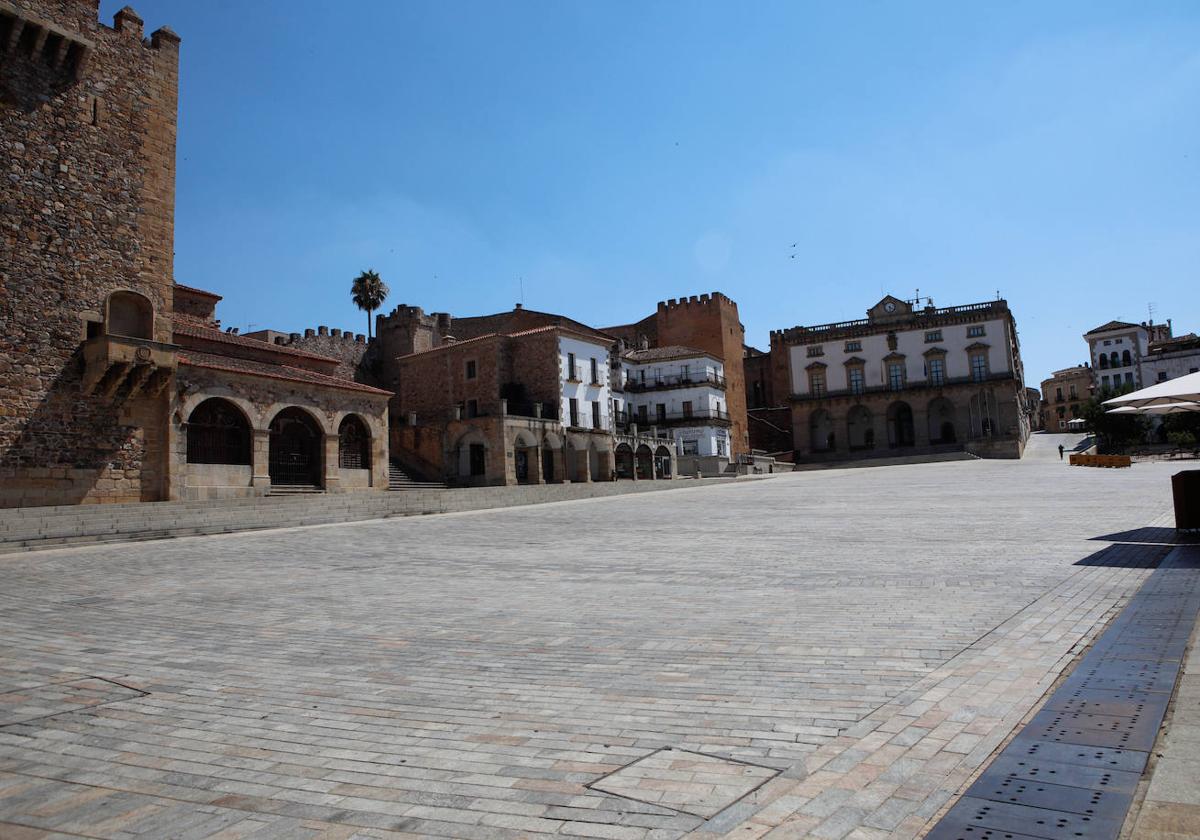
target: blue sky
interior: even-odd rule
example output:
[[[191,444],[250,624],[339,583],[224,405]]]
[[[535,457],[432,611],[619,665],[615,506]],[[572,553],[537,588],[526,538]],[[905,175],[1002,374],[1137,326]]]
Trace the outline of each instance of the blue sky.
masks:
[[[942,306],[1006,297],[1016,313],[1029,384],[1086,356],[1081,333],[1109,319],[1173,318],[1178,333],[1200,328],[1200,4],[1180,3],[1026,2],[985,3],[619,2],[360,2],[139,0],[148,30],[167,24],[182,36],[175,278],[225,295],[220,311],[225,326],[297,330],[321,324],[364,332],[366,317],[349,303],[348,284],[362,268],[375,268],[393,288],[386,308],[402,302],[465,316],[503,310],[519,301],[599,325],[639,320],[661,299],[719,289],[737,300],[749,343],[765,348],[769,329],[858,318],[885,293],[930,295]],[[102,0],[105,22],[124,3]]]

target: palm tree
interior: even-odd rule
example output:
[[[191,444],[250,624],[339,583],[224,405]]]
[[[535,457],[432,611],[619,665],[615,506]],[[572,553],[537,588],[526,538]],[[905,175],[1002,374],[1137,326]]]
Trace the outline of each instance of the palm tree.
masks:
[[[353,280],[351,291],[352,299],[357,307],[367,312],[368,318],[368,338],[372,335],[371,327],[372,321],[371,313],[382,305],[390,290],[375,270],[366,270]]]

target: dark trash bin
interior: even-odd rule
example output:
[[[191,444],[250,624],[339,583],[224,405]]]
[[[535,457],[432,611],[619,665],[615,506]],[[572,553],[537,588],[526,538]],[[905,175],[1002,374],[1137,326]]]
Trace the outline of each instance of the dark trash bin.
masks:
[[[1200,530],[1200,470],[1187,470],[1175,474],[1172,478],[1172,484],[1176,525],[1176,530]]]

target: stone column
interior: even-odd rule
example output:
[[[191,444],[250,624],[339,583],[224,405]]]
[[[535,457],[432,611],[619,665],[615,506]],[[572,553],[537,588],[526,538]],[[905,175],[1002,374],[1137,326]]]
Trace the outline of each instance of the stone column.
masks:
[[[255,495],[265,495],[272,485],[269,473],[269,447],[270,431],[265,429],[254,429],[252,433],[252,485],[255,489]]]
[[[343,492],[340,482],[339,463],[339,438],[337,434],[325,433],[324,438],[322,473],[324,490],[329,493],[338,493]]]
[[[613,450],[604,450],[599,453],[600,476],[602,481],[611,481],[615,480],[615,455]]]
[[[531,484],[545,484],[542,463],[542,450],[541,446],[534,446],[527,449],[529,460],[529,468],[531,472]]]
[[[576,481],[583,483],[591,483],[589,463],[589,454],[587,449],[580,449],[576,451],[576,463],[575,467],[576,471]]]
[[[931,445],[931,439],[929,434],[928,411],[928,406],[918,409],[914,408],[913,412],[914,434],[914,445],[917,447],[927,447]]]

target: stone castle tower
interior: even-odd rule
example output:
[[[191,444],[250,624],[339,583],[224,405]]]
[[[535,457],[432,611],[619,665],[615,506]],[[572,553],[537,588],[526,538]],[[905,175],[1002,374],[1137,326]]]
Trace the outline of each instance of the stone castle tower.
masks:
[[[0,409],[0,506],[161,499],[164,493],[166,392],[172,378],[171,350],[142,347],[140,357],[124,360],[85,358],[85,340],[107,335],[127,335],[167,345],[172,338],[174,199],[179,37],[165,27],[144,38],[143,21],[128,6],[116,14],[111,28],[97,21],[97,0],[9,0],[0,7],[0,144],[8,171],[0,186]]]
[[[718,292],[659,302],[654,318],[655,339],[658,346],[680,345],[699,349],[714,355],[723,360],[727,386],[726,401],[731,421],[731,452],[736,455],[749,452],[749,443],[744,373],[743,366],[744,330],[740,321],[736,302]]]

